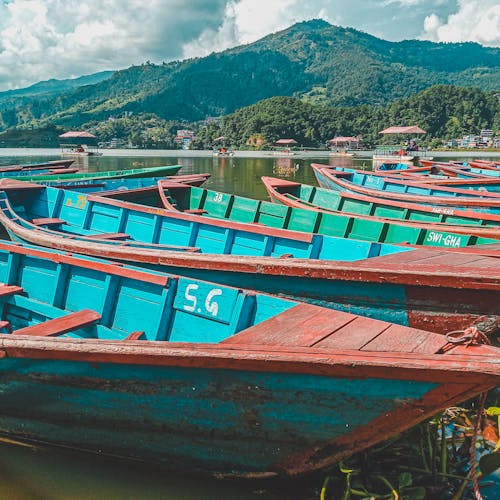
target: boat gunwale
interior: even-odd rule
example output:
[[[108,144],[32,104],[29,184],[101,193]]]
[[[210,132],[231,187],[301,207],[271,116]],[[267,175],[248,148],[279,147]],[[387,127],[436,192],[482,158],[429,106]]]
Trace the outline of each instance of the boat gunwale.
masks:
[[[455,197],[451,196],[447,197],[443,197],[431,195],[420,195],[404,193],[400,193],[395,191],[386,191],[382,189],[368,188],[363,185],[356,184],[350,181],[346,181],[336,176],[334,171],[330,168],[324,166],[319,169],[323,175],[339,187],[339,191],[347,191],[379,199],[385,199],[392,196],[398,201],[416,204],[426,204],[430,206],[435,205],[447,207],[453,207],[457,206],[466,210],[478,207],[493,208],[500,208],[500,199],[493,198],[489,199],[483,194],[484,199],[478,198],[462,196]],[[388,181],[398,183],[402,185],[409,185],[404,181],[393,180],[391,176]],[[433,189],[425,184],[414,186],[429,189]],[[432,196],[432,205],[429,202],[429,196]],[[455,192],[451,187],[448,191]],[[491,213],[494,215],[500,216],[500,214]],[[485,212],[489,214],[492,212]]]
[[[343,189],[338,192],[345,196],[358,201],[372,202],[377,202],[401,208],[408,208],[433,213],[445,213],[451,215],[465,217],[478,220],[483,220],[487,222],[495,222],[500,223],[500,214],[485,212],[478,212],[471,209],[463,209],[450,206],[425,204],[397,199],[384,198],[379,196],[363,194]],[[322,174],[324,169],[318,169],[319,173]],[[328,177],[328,172],[323,174]],[[328,188],[320,186],[321,187],[328,190]]]
[[[451,224],[444,222],[433,222],[425,223],[421,221],[404,219],[390,218],[333,210],[317,205],[309,206],[298,197],[299,202],[286,197],[284,194],[278,191],[272,181],[277,178],[262,176],[262,180],[271,198],[274,196],[284,205],[294,208],[298,208],[321,213],[352,217],[363,220],[380,222],[398,226],[413,227],[427,230],[444,231],[460,235],[464,235],[498,239],[500,240],[500,227],[493,225],[465,224],[461,225]],[[360,195],[351,196],[349,192],[349,198],[361,201],[366,201],[372,203],[385,203],[386,199],[376,200]],[[386,200],[391,201],[390,205],[405,208],[420,210],[420,206],[411,207],[407,207],[408,204],[397,204],[392,202],[392,200]],[[455,209],[451,215],[459,215]],[[430,210],[423,210],[429,213],[437,213]],[[302,186],[299,182],[296,186]],[[327,190],[327,188],[320,188]]]
[[[99,363],[106,363],[193,368],[227,369],[235,371],[247,370],[261,372],[286,373],[360,379],[371,377],[385,379],[412,380],[426,382],[461,384],[480,383],[498,385],[500,378],[500,360],[497,353],[488,346],[477,345],[459,348],[442,354],[426,354],[406,352],[347,350],[314,347],[282,346],[276,345],[172,342],[140,340],[131,341],[54,337],[35,337],[27,335],[3,334],[0,338],[0,358],[22,358]],[[258,328],[264,322],[252,327]],[[443,336],[443,346],[447,342]]]

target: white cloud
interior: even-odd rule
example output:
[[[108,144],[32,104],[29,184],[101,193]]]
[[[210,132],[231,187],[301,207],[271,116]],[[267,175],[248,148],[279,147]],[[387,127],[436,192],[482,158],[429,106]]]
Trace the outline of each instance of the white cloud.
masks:
[[[0,89],[22,87],[40,80],[50,78],[68,78],[107,69],[118,69],[149,60],[159,62],[181,57],[183,44],[187,41],[196,39],[205,27],[219,27],[227,0],[150,0],[146,3],[142,0],[12,0],[6,3],[0,0]]]
[[[448,16],[446,21],[441,21],[441,17],[434,13],[429,14],[424,21],[424,29],[422,37],[433,41],[442,42],[450,42],[473,41],[490,46],[500,47],[500,5],[499,0],[459,0],[458,11]]]
[[[44,79],[74,77],[107,69],[118,69],[147,61],[158,62],[204,55],[243,43],[252,42],[268,34],[285,28],[296,22],[321,17],[333,24],[353,27],[385,39],[394,40],[422,37],[434,40],[454,41],[472,39],[491,45],[498,45],[499,27],[498,0],[327,0],[191,0],[59,0],[0,0],[0,90],[22,87]]]

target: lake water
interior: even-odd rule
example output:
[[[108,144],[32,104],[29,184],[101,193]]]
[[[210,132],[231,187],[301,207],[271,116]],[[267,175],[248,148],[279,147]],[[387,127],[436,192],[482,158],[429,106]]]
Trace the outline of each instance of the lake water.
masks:
[[[309,484],[285,484],[269,489],[246,482],[229,483],[190,476],[188,470],[182,475],[142,464],[114,460],[109,458],[66,450],[47,448],[37,448],[5,443],[0,440],[0,498],[17,500],[74,499],[227,499],[300,499],[312,497],[318,498],[322,479],[317,479]],[[244,196],[265,199],[267,194],[260,180],[260,176],[273,176],[291,179],[302,183],[315,184],[314,176],[309,166],[313,162],[338,165],[343,159],[310,153],[305,157],[252,156],[248,157],[215,158],[205,153],[191,156],[187,153],[145,151],[121,152],[106,151],[103,157],[79,158],[75,165],[85,171],[97,171],[179,164],[183,165],[180,174],[209,172],[211,177],[205,186],[215,190],[235,193]],[[30,151],[0,150],[0,165],[23,163],[60,159],[59,151]],[[367,168],[372,165],[368,157],[354,158],[354,166]]]

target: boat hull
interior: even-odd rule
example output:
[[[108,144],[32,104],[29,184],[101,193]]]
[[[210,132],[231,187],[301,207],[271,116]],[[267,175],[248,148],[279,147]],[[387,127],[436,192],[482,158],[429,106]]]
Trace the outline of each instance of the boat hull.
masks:
[[[212,281],[299,298],[310,302],[442,333],[467,326],[482,316],[497,315],[500,301],[500,272],[495,258],[441,251],[413,249],[366,242],[358,242],[224,221],[177,213],[115,200],[37,186],[22,186],[26,189],[35,189],[24,208],[32,211],[30,218],[55,216],[64,218],[61,230],[40,228],[16,215],[4,193],[0,218],[12,238],[50,248],[128,262]],[[19,204],[26,195],[17,189],[12,196],[13,204]],[[121,236],[119,240],[94,238],[111,230],[111,237]],[[61,219],[48,219],[49,222],[61,223]],[[190,245],[173,249],[173,245]]]
[[[21,440],[42,442],[137,460],[161,463],[171,468],[224,476],[262,477],[299,475],[320,470],[358,451],[398,433],[438,411],[498,385],[500,374],[499,349],[482,345],[451,345],[444,336],[269,296],[99,260],[23,246],[0,243],[0,308],[3,314],[0,329],[0,432]]]
[[[204,346],[160,346],[156,343],[131,342],[121,346],[103,341],[80,341],[73,339],[54,340],[13,338],[6,336],[0,343],[1,352],[7,353],[0,366],[3,405],[0,414],[0,432],[20,439],[74,448],[131,459],[159,463],[175,470],[186,470],[213,475],[257,478],[300,475],[322,469],[362,448],[409,427],[455,401],[466,399],[491,386],[495,379],[484,376],[484,382],[458,384],[452,373],[449,383],[437,383],[421,370],[409,377],[402,370],[395,378],[387,375],[388,365],[383,353],[377,353],[381,367],[377,369],[343,365],[342,360],[332,363],[326,351],[316,350],[307,354],[275,346],[270,350],[219,346],[211,349]],[[366,353],[366,360],[373,358],[373,353]]]

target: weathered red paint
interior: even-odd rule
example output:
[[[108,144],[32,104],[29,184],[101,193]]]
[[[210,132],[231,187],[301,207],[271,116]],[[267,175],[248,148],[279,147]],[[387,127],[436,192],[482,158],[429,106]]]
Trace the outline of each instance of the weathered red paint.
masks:
[[[446,231],[459,234],[463,234],[479,236],[487,238],[495,238],[500,239],[500,228],[496,227],[492,227],[469,225],[452,225],[444,223],[439,223],[421,222],[410,220],[389,219],[373,216],[355,214],[356,218],[382,222],[388,222],[388,221],[402,225],[437,231]],[[261,178],[271,199],[287,206],[325,213],[331,213],[333,212],[317,206],[305,204],[298,199],[294,200],[284,195],[278,191],[279,187],[284,188],[288,186],[281,183],[276,183],[277,179],[265,176]],[[483,212],[479,214],[476,212],[452,209],[453,215],[466,217],[479,218],[489,222],[500,222],[500,216]],[[384,205],[395,206],[393,207],[415,209],[415,205],[393,200],[383,199]],[[349,193],[349,198],[360,201],[371,203],[375,201],[381,201],[373,198],[353,193]],[[434,207],[422,205],[418,205],[418,210],[431,213],[440,213],[444,207]],[[293,187],[291,183],[288,187]],[[345,215],[354,215],[348,213]]]

